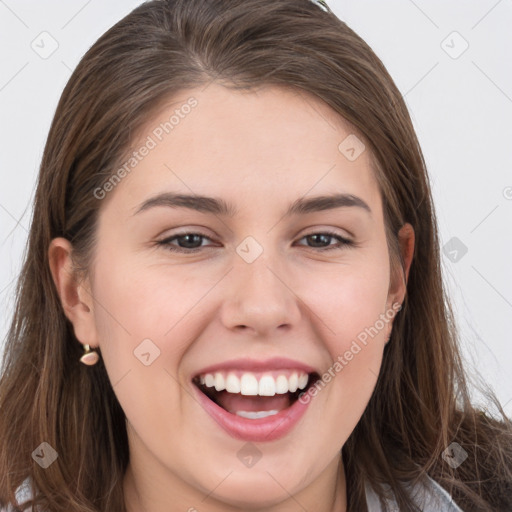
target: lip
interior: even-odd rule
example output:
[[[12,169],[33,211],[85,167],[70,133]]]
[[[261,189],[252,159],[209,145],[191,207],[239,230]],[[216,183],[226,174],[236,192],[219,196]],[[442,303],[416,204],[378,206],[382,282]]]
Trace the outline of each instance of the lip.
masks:
[[[300,400],[296,400],[290,407],[272,416],[258,419],[249,419],[230,413],[208,398],[197,386],[193,385],[196,394],[200,403],[204,409],[218,425],[233,437],[244,441],[263,442],[274,441],[287,435],[299,421],[303,416],[312,400],[304,404]]]
[[[218,425],[234,438],[246,441],[261,442],[275,441],[287,435],[297,424],[306,412],[311,400],[306,403],[297,400],[288,408],[274,415],[258,419],[248,419],[228,412],[209,398],[192,382],[192,386],[202,407]],[[237,359],[205,367],[194,375],[197,376],[218,371],[240,370],[252,372],[290,369],[303,371],[309,374],[316,373],[315,369],[308,365],[288,358],[274,358],[262,361],[243,359]]]
[[[236,359],[216,364],[206,367],[195,373],[195,376],[203,375],[207,373],[213,373],[217,371],[223,371],[236,370],[258,372],[277,370],[283,370],[287,369],[294,370],[300,370],[310,374],[319,371],[314,368],[304,363],[287,358],[279,357],[260,361],[249,359]]]

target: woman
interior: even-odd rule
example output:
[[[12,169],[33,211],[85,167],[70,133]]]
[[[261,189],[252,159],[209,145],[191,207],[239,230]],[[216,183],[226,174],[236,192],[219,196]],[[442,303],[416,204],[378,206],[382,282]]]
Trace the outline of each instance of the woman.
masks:
[[[47,141],[40,172],[27,256],[18,286],[17,306],[7,342],[0,388],[0,506],[34,503],[41,511],[161,511],[308,510],[322,512],[375,510],[512,510],[512,440],[510,420],[491,418],[471,405],[452,320],[441,279],[436,224],[424,161],[403,99],[380,61],[366,44],[323,5],[306,0],[153,0],[140,6],[101,37],[82,59],[62,94]]]

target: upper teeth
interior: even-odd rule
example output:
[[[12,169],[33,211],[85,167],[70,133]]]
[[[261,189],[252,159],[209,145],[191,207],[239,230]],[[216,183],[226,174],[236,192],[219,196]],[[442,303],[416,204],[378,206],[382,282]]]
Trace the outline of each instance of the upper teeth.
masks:
[[[233,371],[226,374],[221,372],[209,373],[199,376],[199,382],[207,387],[214,387],[218,391],[226,390],[231,393],[239,393],[247,395],[273,396],[276,394],[283,394],[289,392],[294,392],[298,389],[303,389],[307,386],[309,377],[307,373],[299,371],[295,371],[288,375],[276,373],[276,376],[269,374],[263,374],[259,379],[254,373],[246,372],[239,377]]]

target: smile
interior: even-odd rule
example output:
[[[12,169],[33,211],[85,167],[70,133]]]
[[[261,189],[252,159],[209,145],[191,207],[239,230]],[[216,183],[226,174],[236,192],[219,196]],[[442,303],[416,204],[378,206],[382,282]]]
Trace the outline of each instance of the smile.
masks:
[[[192,379],[201,403],[208,414],[226,431],[233,437],[249,441],[270,441],[285,436],[298,422],[305,412],[309,403],[305,404],[298,401],[299,396],[318,380],[318,373],[309,367],[289,360],[275,359],[265,362],[258,363],[245,360],[231,363],[203,370]]]

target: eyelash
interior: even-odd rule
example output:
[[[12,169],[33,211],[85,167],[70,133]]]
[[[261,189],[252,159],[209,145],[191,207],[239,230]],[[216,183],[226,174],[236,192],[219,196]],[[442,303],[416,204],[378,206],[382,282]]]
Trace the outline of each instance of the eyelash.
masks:
[[[157,242],[157,246],[162,246],[168,251],[182,253],[194,253],[200,251],[203,247],[203,246],[195,248],[185,248],[173,245],[170,242],[176,239],[183,238],[187,236],[198,236],[204,239],[212,240],[209,237],[199,232],[185,232],[185,233],[174,235],[161,241]],[[324,247],[322,248],[310,247],[308,248],[322,252],[333,250],[340,250],[346,247],[352,247],[356,246],[355,242],[341,236],[331,231],[327,230],[326,231],[316,232],[305,235],[299,239],[299,240],[316,235],[322,235],[337,239],[339,243],[337,245]]]

